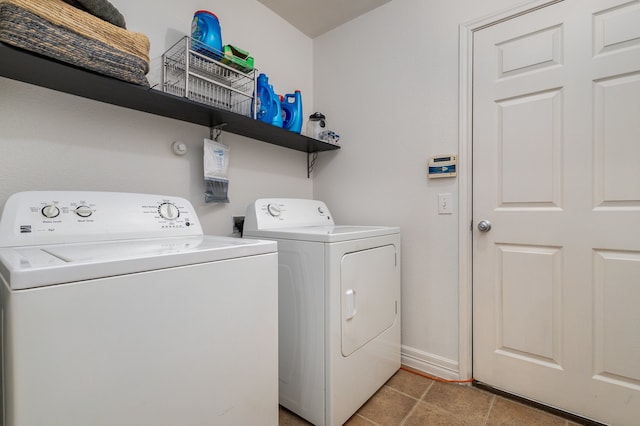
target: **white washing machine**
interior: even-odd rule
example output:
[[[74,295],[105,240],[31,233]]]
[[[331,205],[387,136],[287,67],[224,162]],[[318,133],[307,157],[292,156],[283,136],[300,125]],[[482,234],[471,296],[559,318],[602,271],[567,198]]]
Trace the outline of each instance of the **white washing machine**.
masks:
[[[50,191],[16,193],[6,202],[0,222],[0,271],[1,287],[3,424],[8,426],[221,425],[278,425],[277,340],[277,246],[274,242],[205,236],[192,205],[187,200],[168,196],[123,193]]]
[[[259,199],[249,206],[246,213],[243,232],[244,237],[277,240],[279,256],[279,403],[315,425],[343,425],[400,367],[400,295],[400,230],[396,227],[336,226],[327,206],[322,201],[297,199]]]

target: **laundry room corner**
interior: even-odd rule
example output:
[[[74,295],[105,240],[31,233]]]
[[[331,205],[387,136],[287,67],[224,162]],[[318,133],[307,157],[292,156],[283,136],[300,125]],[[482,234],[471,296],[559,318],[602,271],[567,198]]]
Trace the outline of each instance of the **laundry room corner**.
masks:
[[[459,26],[463,23],[523,3],[517,0],[493,0],[489,2],[457,2],[406,0],[394,0],[332,31],[314,39],[314,87],[316,109],[323,111],[332,125],[340,129],[344,143],[339,154],[321,153],[314,174],[314,197],[331,204],[335,216],[344,222],[375,223],[400,226],[402,230],[403,267],[402,272],[403,299],[402,336],[403,363],[434,375],[451,379],[468,379],[469,370],[460,364],[471,360],[460,360],[459,287],[459,228],[460,206],[458,202],[460,180],[465,179],[464,170],[459,170],[457,177],[430,179],[426,176],[431,157],[459,154],[458,116],[459,112]],[[443,195],[452,199],[451,212],[439,212],[439,201]],[[459,165],[469,159],[458,158]],[[335,64],[358,64],[346,67]]]

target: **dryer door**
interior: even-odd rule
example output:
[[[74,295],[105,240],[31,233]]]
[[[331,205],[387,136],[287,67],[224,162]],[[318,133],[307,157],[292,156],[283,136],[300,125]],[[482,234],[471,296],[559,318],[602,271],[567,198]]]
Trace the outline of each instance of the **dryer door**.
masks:
[[[341,308],[342,342],[341,347],[342,355],[346,357],[352,354],[368,342],[393,325],[398,314],[397,298],[399,282],[396,272],[396,250],[394,245],[386,245],[365,250],[345,254],[341,261]]]

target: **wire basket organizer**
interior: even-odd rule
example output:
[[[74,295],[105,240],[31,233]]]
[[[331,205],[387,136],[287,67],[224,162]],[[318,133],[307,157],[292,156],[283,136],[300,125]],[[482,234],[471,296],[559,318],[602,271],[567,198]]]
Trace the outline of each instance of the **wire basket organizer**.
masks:
[[[163,91],[179,96],[186,97],[192,100],[246,116],[252,117],[255,110],[253,107],[255,87],[255,69],[246,73],[222,63],[214,58],[219,59],[223,57],[222,52],[215,51],[206,45],[186,35],[164,53],[162,59],[163,66],[162,79]]]

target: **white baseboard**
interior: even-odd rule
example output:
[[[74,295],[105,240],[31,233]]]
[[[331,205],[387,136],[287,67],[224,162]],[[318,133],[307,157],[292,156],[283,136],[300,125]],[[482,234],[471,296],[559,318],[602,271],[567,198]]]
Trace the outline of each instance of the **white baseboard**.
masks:
[[[402,345],[401,350],[401,361],[403,365],[436,377],[448,380],[461,380],[458,361],[447,359],[443,357],[425,352]]]

